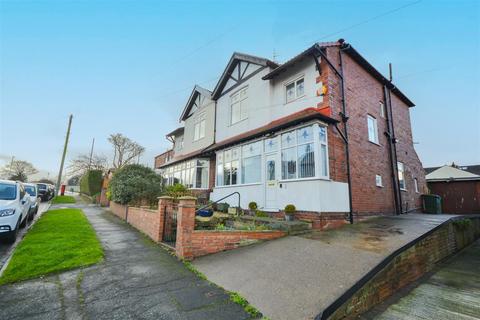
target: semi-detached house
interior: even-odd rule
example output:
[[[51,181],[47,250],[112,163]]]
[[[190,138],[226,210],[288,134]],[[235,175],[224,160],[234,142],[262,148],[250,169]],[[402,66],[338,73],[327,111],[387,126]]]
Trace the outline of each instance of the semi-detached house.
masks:
[[[183,126],[168,134],[167,138],[173,142],[173,148],[155,158],[155,167],[161,171],[166,184],[182,183],[201,195],[215,201],[237,191],[241,196],[241,207],[245,208],[254,200],[263,211],[280,212],[288,204],[295,204],[300,218],[312,220],[314,227],[321,227],[330,221],[343,221],[365,215],[392,214],[418,210],[420,206],[420,195],[425,187],[425,178],[421,163],[413,147],[409,108],[415,106],[395,85],[381,74],[349,44],[341,40],[337,42],[317,43],[281,65],[265,58],[239,53],[233,54],[213,91],[195,85],[179,119]],[[238,199],[231,197],[224,200],[235,206]]]

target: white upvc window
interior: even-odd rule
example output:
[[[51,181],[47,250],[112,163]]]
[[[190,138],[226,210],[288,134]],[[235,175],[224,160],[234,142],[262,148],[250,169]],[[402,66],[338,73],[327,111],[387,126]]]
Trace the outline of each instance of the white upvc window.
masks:
[[[314,139],[313,126],[309,126],[290,131],[282,134],[281,139],[282,148],[281,155],[282,179],[286,180],[289,179],[306,178],[315,177],[315,154]]]
[[[418,181],[417,178],[414,178],[414,188],[416,193],[419,193]]]
[[[231,95],[231,124],[234,124],[248,118],[247,91],[248,87],[246,87]]]
[[[209,160],[205,159],[197,159],[195,160],[191,160],[174,165],[167,168],[163,171],[163,180],[167,185],[182,184],[189,188],[208,189],[209,181]]]
[[[368,140],[373,143],[378,144],[379,142],[378,138],[378,134],[377,119],[374,117],[370,115],[367,115],[368,136]]]
[[[262,141],[258,141],[241,146],[241,152],[242,150],[241,161],[241,184],[257,183],[261,181],[262,156]]]
[[[381,175],[377,175],[375,176],[376,186],[379,187],[383,187],[382,178],[382,176]]]
[[[398,174],[398,178],[401,191],[402,190],[406,190],[406,185],[405,172],[405,168],[403,163],[401,162],[397,162]]]
[[[285,85],[286,99],[286,103],[288,103],[297,99],[303,96],[304,96],[304,78],[302,77],[300,78],[295,80]]]
[[[194,139],[192,140],[196,141],[201,139],[205,137],[205,119],[202,120],[194,124]]]
[[[383,118],[385,118],[386,111],[385,110],[385,106],[383,102],[381,101],[379,101],[380,116]]]

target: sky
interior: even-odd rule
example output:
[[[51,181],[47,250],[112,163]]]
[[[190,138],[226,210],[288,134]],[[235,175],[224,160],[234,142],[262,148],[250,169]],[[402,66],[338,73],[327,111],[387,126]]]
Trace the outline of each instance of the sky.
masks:
[[[170,147],[164,135],[179,126],[178,119],[195,83],[212,90],[234,51],[249,53],[283,62],[302,51],[317,41],[333,41],[344,38],[386,76],[389,62],[393,64],[394,83],[417,105],[410,110],[415,147],[424,166],[437,166],[453,162],[465,165],[480,164],[480,1],[441,1],[437,0],[377,1],[125,1],[118,0],[47,1],[0,0],[0,166],[14,157],[31,162],[44,175],[54,176],[58,172],[69,114],[74,114],[67,160],[89,151],[95,137],[95,153],[108,156],[112,153],[107,138],[111,133],[122,133],[147,148],[140,162],[153,167],[153,157]]]

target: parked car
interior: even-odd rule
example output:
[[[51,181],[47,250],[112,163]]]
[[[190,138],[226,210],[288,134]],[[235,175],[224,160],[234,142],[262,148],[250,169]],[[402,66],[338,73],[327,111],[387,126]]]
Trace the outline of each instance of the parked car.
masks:
[[[37,183],[38,194],[41,199],[41,201],[48,201],[49,199],[49,194],[48,185],[44,183]]]
[[[0,236],[5,237],[8,242],[15,242],[19,228],[25,226],[30,214],[32,214],[30,208],[31,206],[30,197],[21,182],[6,180],[0,180]]]
[[[24,183],[25,191],[29,194],[30,198],[31,205],[30,208],[32,214],[30,218],[33,218],[33,215],[37,214],[40,202],[41,202],[40,198],[38,194],[38,189],[36,184],[32,183]]]

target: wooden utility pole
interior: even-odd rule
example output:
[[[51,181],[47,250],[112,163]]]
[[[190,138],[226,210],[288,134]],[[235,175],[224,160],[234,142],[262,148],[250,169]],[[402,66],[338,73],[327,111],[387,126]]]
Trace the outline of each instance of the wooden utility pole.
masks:
[[[64,146],[62,157],[57,180],[56,188],[56,192],[57,194],[60,187],[62,176],[65,158],[66,156],[67,149],[69,138],[71,126],[73,116],[72,113],[69,117],[68,127],[67,130]]]
[[[91,148],[90,156],[89,161],[89,166],[88,168],[90,171],[91,167],[91,166],[93,154],[95,139],[96,138],[93,138]]]

